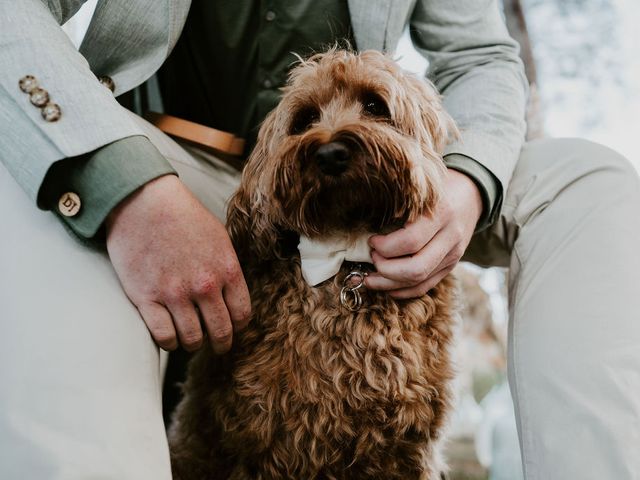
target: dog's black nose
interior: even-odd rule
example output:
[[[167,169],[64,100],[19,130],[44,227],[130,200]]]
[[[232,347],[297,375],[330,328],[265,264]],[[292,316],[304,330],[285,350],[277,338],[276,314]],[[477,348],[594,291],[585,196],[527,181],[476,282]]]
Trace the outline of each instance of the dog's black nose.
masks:
[[[340,142],[332,142],[330,143],[321,145],[317,150],[315,154],[315,160],[321,171],[325,174],[333,176],[337,176],[341,174],[347,169],[350,156],[350,152],[347,146]]]

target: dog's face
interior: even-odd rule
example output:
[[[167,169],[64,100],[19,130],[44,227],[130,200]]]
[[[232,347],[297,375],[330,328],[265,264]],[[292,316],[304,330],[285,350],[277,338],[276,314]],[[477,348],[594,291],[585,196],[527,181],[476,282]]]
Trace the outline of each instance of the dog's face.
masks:
[[[365,231],[376,232],[401,225],[431,211],[435,205],[444,168],[440,154],[455,126],[442,108],[438,94],[428,82],[405,73],[389,58],[378,52],[368,51],[359,54],[337,50],[311,57],[293,69],[280,104],[266,119],[259,133],[257,145],[245,168],[240,190],[230,205],[247,213],[257,236],[273,227],[315,237],[341,231],[352,232]]]

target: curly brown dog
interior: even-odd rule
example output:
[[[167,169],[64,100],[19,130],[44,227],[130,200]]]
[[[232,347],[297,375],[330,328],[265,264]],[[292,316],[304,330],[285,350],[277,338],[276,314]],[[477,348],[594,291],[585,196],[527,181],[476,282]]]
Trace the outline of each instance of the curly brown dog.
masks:
[[[441,466],[438,450],[451,401],[450,384],[452,373],[448,349],[452,340],[453,280],[448,277],[423,297],[410,300],[395,300],[383,292],[358,290],[344,281],[355,265],[344,263],[335,277],[312,287],[304,278],[297,246],[300,239],[344,238],[353,240],[370,232],[388,232],[431,212],[437,200],[444,169],[441,154],[448,137],[455,129],[431,84],[403,72],[391,59],[373,50],[357,54],[335,49],[303,61],[292,72],[280,104],[266,119],[229,207],[227,224],[251,292],[253,315],[249,328],[237,336],[232,351],[221,358],[208,349],[200,350],[191,362],[182,400],[169,433],[175,479],[439,479]],[[344,305],[340,301],[343,286],[349,291]]]

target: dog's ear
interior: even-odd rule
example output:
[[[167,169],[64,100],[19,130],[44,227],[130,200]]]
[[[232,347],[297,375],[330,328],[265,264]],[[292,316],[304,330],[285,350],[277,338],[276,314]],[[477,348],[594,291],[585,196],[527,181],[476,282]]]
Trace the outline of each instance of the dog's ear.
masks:
[[[247,190],[245,190],[241,185],[228,202],[227,217],[226,223],[229,234],[237,254],[240,260],[246,259],[250,253],[251,237],[250,201]]]
[[[404,74],[403,88],[399,89],[395,104],[395,119],[399,128],[411,137],[418,140],[424,161],[421,166],[425,173],[424,177],[419,180],[424,184],[423,193],[423,204],[428,213],[432,211],[439,199],[445,172],[445,168],[442,155],[447,144],[459,134],[452,119],[444,109],[440,97],[435,88],[428,80],[409,74]]]
[[[273,213],[274,205],[268,200],[273,197],[269,192],[271,183],[269,172],[274,167],[270,159],[270,144],[274,139],[276,126],[273,111],[265,120],[258,137],[256,145],[243,170],[239,188],[230,199],[227,212],[227,228],[237,253],[242,262],[250,258],[254,261],[266,260],[278,256],[277,245],[280,233],[278,227],[272,222],[275,217]]]
[[[459,135],[456,125],[450,115],[445,111],[440,97],[434,85],[429,80],[411,75],[406,75],[407,83],[405,106],[410,112],[410,118],[420,120],[415,123],[414,132],[421,140],[422,145],[431,150],[430,155],[441,156],[446,145]]]

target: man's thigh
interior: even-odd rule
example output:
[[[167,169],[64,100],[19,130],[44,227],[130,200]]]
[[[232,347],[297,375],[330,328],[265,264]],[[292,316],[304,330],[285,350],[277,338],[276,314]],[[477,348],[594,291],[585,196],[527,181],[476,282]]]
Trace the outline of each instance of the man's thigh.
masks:
[[[161,408],[161,375],[158,351],[137,311],[124,294],[104,247],[79,240],[51,213],[38,211],[0,163],[0,217],[2,221],[0,250],[0,478],[119,479],[170,479],[169,459]],[[169,159],[187,184],[213,213],[223,218],[225,202],[237,183],[237,174],[198,151],[195,158],[156,130],[147,125],[153,141]]]
[[[0,478],[170,478],[167,449],[158,397],[160,386],[158,352],[137,312],[124,295],[104,249],[85,245],[75,238],[51,213],[39,212],[0,164],[0,215],[3,227],[0,250],[0,440]]]

